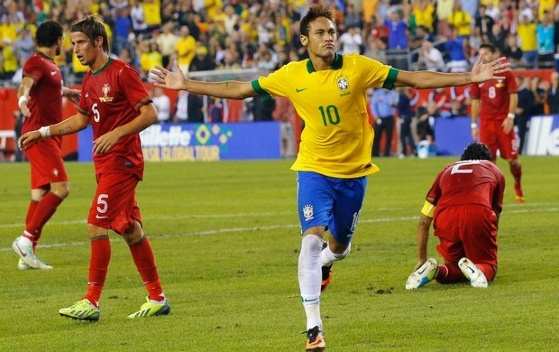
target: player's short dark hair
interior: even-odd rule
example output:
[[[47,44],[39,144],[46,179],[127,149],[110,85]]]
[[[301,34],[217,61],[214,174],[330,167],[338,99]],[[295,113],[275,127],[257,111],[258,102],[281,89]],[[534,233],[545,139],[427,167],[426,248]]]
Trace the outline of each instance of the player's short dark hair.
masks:
[[[491,153],[486,145],[481,143],[474,142],[467,146],[464,151],[461,157],[461,160],[492,160]]]
[[[94,15],[90,15],[73,23],[71,27],[71,32],[82,32],[93,42],[100,37],[103,39],[103,50],[108,53],[110,49],[109,47],[108,36],[103,22],[101,18]]]
[[[61,25],[55,21],[49,20],[42,23],[37,29],[35,39],[36,45],[39,47],[50,47],[56,44],[59,39],[63,36],[63,29]]]
[[[492,53],[496,53],[497,50],[495,46],[489,43],[482,43],[479,48],[480,49],[486,49],[488,50]]]
[[[311,22],[320,17],[324,17],[334,22],[333,15],[331,11],[326,7],[322,5],[314,5],[316,6],[311,6],[309,10],[305,16],[301,19],[300,24],[300,34],[308,37],[309,31],[309,26]]]

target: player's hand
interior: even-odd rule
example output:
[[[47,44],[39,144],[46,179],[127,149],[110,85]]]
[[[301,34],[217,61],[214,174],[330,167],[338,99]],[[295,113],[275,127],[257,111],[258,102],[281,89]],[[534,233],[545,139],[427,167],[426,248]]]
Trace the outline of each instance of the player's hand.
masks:
[[[103,154],[109,151],[118,141],[121,137],[119,131],[116,129],[106,133],[95,140],[94,141],[94,146],[93,150],[94,154]]]
[[[148,77],[148,80],[152,82],[159,87],[178,90],[184,89],[187,79],[176,65],[173,71],[170,71],[162,67],[156,67],[150,70]]]
[[[512,118],[510,118],[506,117],[501,126],[504,133],[507,134],[511,132],[514,126],[514,119]]]
[[[30,111],[27,105],[28,101],[29,101],[29,97],[25,96],[21,96],[18,100],[18,106],[23,115],[26,117],[30,116]]]
[[[505,79],[505,77],[499,75],[499,74],[510,70],[510,62],[507,61],[505,57],[501,57],[488,63],[482,63],[480,57],[476,62],[471,71],[471,81],[475,83],[478,82],[483,82],[492,79]]]
[[[32,145],[39,141],[43,138],[38,130],[34,130],[26,133],[22,135],[19,139],[17,144],[20,149],[21,150],[25,150]]]
[[[81,92],[80,90],[68,88],[64,88],[63,93],[63,95],[67,98],[73,103],[77,105],[79,104]]]

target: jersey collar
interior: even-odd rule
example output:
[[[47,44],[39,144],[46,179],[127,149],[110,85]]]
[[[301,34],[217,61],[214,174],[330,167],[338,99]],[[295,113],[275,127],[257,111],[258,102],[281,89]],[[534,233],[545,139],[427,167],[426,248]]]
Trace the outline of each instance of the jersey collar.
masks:
[[[106,67],[108,67],[111,62],[112,62],[112,59],[109,55],[108,61],[101,67],[98,70],[94,71],[91,72],[92,75],[96,75],[103,71]]]
[[[335,54],[334,60],[333,61],[331,65],[331,68],[336,70],[341,68],[343,65],[343,55],[339,54]],[[308,73],[316,72],[315,71],[315,69],[310,59],[307,59],[307,69]]]

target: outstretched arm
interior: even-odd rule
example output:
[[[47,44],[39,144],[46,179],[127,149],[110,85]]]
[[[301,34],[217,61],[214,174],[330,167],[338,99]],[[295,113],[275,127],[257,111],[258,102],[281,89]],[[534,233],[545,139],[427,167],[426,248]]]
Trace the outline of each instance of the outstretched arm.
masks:
[[[200,95],[207,95],[221,98],[238,99],[243,99],[249,97],[255,96],[256,94],[252,87],[251,82],[232,81],[216,82],[211,82],[197,81],[188,79],[177,69],[170,71],[161,67],[156,67],[150,71],[149,77],[153,81],[155,85],[164,88],[179,90],[185,90],[193,94]]]
[[[87,127],[89,119],[88,116],[78,113],[56,124],[42,127],[40,129],[28,132],[21,136],[18,143],[21,149],[25,149],[35,143],[44,138],[69,134],[71,134],[81,130]]]
[[[396,84],[400,86],[409,86],[417,88],[435,88],[451,86],[458,86],[481,82],[492,79],[505,79],[498,74],[510,70],[510,63],[504,58],[500,58],[491,62],[485,64],[478,61],[472,68],[471,72],[461,73],[444,73],[428,71],[399,71],[398,75],[396,79]]]

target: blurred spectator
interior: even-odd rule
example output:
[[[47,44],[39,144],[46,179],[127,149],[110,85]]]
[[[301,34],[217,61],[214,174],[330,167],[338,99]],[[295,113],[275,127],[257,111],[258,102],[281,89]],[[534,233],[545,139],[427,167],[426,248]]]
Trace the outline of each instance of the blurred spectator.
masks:
[[[149,70],[157,66],[162,66],[162,57],[156,43],[154,42],[147,42],[145,41],[140,44],[139,49],[138,55],[140,58],[140,64],[142,72],[144,77],[146,76]]]
[[[414,16],[416,25],[419,26],[423,26],[429,30],[429,33],[433,31],[434,7],[432,3],[428,0],[418,0],[414,2],[412,12]]]
[[[507,38],[506,43],[505,49],[503,52],[504,56],[508,57],[513,67],[517,67],[522,63],[522,59],[523,53],[517,43],[517,38],[513,34],[509,34]]]
[[[252,107],[253,119],[255,121],[271,121],[273,117],[273,112],[276,106],[275,100],[269,95],[258,95],[253,98],[253,109]]]
[[[471,35],[472,18],[470,17],[469,13],[463,10],[460,0],[455,0],[452,11],[449,20],[450,24],[455,28],[456,28],[458,36],[463,37],[467,37]]]
[[[176,45],[179,38],[173,33],[174,29],[174,22],[167,22],[163,27],[163,32],[156,37],[156,42],[161,51],[162,57],[162,63],[164,67],[168,67],[171,61],[171,58],[174,57]]]
[[[549,114],[559,114],[559,72],[553,72],[551,82],[550,88],[547,95],[547,104],[549,108]]]
[[[380,152],[380,142],[384,133],[384,156],[391,156],[391,148],[394,123],[394,108],[398,102],[398,95],[395,91],[391,91],[382,88],[378,89],[375,89],[370,99],[370,107],[376,122],[374,127],[375,131],[375,136],[374,140],[373,153],[374,156],[379,156]]]
[[[32,54],[35,48],[33,38],[28,26],[24,26],[21,30],[18,38],[14,45],[15,50],[17,59],[22,63],[26,61]]]
[[[427,104],[431,114],[440,116],[445,118],[452,116],[452,100],[451,87],[441,88],[434,89],[429,92]]]
[[[433,45],[430,41],[424,40],[421,46],[419,53],[419,58],[418,62],[420,69],[426,69],[432,71],[446,71],[446,66],[441,52],[436,48]]]
[[[534,111],[535,95],[531,88],[531,82],[530,78],[519,78],[518,100],[518,104],[517,109],[515,120],[515,124],[517,128],[517,132],[519,137],[519,151],[522,152],[524,147],[525,142],[525,138],[527,130],[528,122]]]
[[[541,65],[541,63],[549,63],[553,62],[553,56],[555,52],[554,41],[554,28],[550,12],[545,11],[543,14],[543,18],[537,26],[536,32],[537,36],[537,43],[538,61]]]
[[[529,17],[525,15],[521,15],[517,30],[520,43],[520,48],[523,53],[523,58],[524,64],[530,67],[534,67],[536,63],[537,59],[537,49],[538,49],[536,37],[536,24],[531,21]]]
[[[464,38],[457,36],[457,32],[455,28],[451,26],[450,31],[450,38],[446,41],[445,46],[446,51],[449,57],[448,67],[450,72],[465,72],[468,67],[468,63],[465,56],[465,42]]]
[[[169,97],[164,93],[163,89],[159,88],[160,87],[155,87],[152,91],[152,101],[156,108],[157,112],[157,118],[160,123],[170,121],[171,105]]]
[[[506,39],[508,34],[506,30],[504,29],[500,23],[498,23],[493,26],[492,32],[489,35],[490,43],[501,53],[505,51],[506,45]]]
[[[196,49],[196,55],[192,62],[190,67],[190,71],[205,71],[212,70],[216,68],[215,62],[208,54],[208,49],[203,46],[198,46]]]
[[[415,106],[419,98],[419,94],[415,92],[410,88],[398,88],[399,94],[397,108],[400,120],[400,131],[401,155],[405,156],[414,155],[416,151],[415,143],[412,131],[412,124],[414,117],[414,112],[412,107]]]
[[[416,129],[417,141],[419,142],[423,141],[427,141],[431,144],[434,140],[434,124],[435,118],[431,112],[425,107],[419,107],[416,112],[416,120],[417,118]]]
[[[353,26],[348,28],[348,31],[343,34],[339,38],[343,54],[350,54],[354,53],[359,54],[361,50],[360,48],[363,43],[360,30],[356,27]]]
[[[531,116],[543,115],[545,111],[544,106],[546,102],[546,95],[545,86],[542,85],[542,80],[538,77],[532,77],[530,84],[531,84],[530,88],[534,96],[534,103],[532,112]]]
[[[408,49],[408,41],[407,26],[406,22],[402,20],[402,15],[401,10],[395,9],[390,12],[389,19],[385,20],[384,24],[388,31],[388,49]]]
[[[118,52],[124,49],[129,47],[128,41],[129,37],[132,32],[132,23],[130,19],[128,7],[124,7],[116,9],[116,17],[114,23],[114,33],[115,31],[114,40],[114,49]]]
[[[130,0],[131,9],[130,14],[130,18],[131,16],[133,30],[137,33],[141,33],[147,30],[148,26],[145,21],[144,13],[144,9],[141,3],[137,0]]]
[[[177,64],[181,71],[186,74],[189,70],[189,67],[195,55],[196,41],[190,33],[188,26],[183,25],[180,29],[180,34],[175,47],[177,59]]]
[[[479,7],[478,15],[475,21],[475,28],[479,28],[481,36],[484,42],[489,41],[489,35],[493,30],[493,26],[495,22],[492,17],[488,16],[486,12],[487,7],[485,5],[481,4]]]

